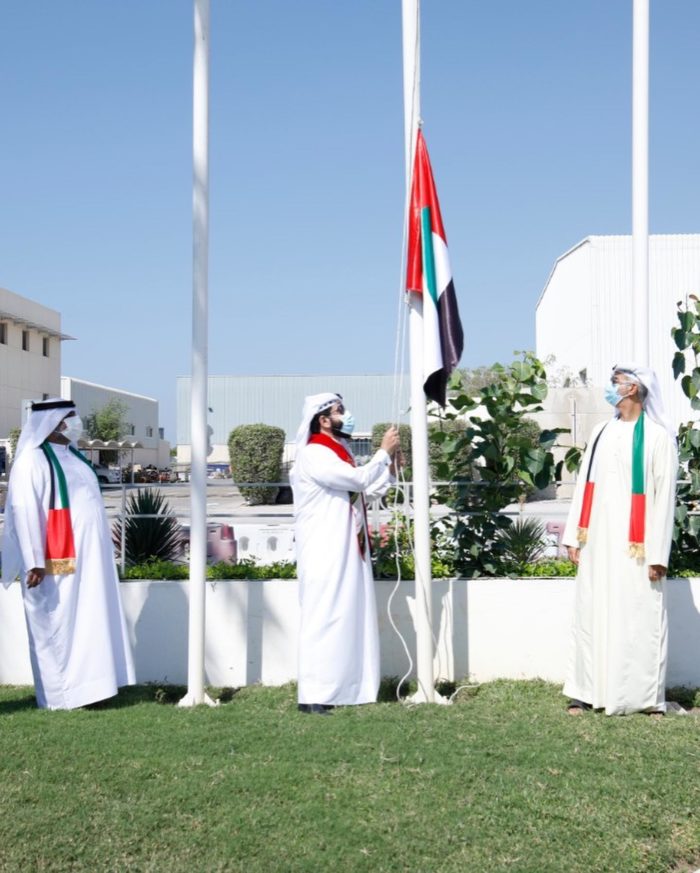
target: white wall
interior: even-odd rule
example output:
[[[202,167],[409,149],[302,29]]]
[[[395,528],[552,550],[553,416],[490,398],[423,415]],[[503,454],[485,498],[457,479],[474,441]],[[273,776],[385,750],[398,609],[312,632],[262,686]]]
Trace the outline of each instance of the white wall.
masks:
[[[562,683],[567,661],[573,580],[477,580],[435,581],[433,611],[438,647],[435,661],[436,675],[450,679],[470,678],[478,682],[501,678],[524,679],[537,678]],[[208,684],[232,686],[257,683],[278,685],[295,679],[298,618],[297,582],[293,580],[207,582],[206,676]],[[138,682],[186,683],[187,667],[187,582],[123,582],[120,588],[134,652]],[[700,578],[668,582],[669,656],[667,684],[700,687]],[[15,584],[0,591],[0,684],[32,684],[19,584]],[[381,645],[381,671],[383,676],[402,676],[408,665],[403,649],[388,620],[387,603],[395,582],[376,582]],[[415,637],[412,630],[413,582],[401,584],[391,612],[411,651],[415,653]]]
[[[119,438],[141,442],[143,449],[134,450],[134,463],[142,465],[169,466],[170,462],[169,453],[170,447],[168,441],[162,441],[159,436],[159,405],[157,399],[63,375],[61,379],[61,397],[74,401],[83,418],[101,408],[111,400],[117,400],[125,404],[127,422],[133,426],[133,433],[127,432]],[[130,463],[131,453],[125,456],[125,463]]]

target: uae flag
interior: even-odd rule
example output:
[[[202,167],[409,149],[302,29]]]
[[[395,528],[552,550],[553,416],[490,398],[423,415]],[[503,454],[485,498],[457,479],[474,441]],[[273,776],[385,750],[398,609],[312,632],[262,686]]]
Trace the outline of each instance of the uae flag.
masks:
[[[423,300],[423,368],[424,390],[427,397],[445,407],[447,380],[459,361],[463,348],[463,334],[452,277],[446,238],[425,140],[420,129],[417,136],[409,212],[406,291],[420,293]]]

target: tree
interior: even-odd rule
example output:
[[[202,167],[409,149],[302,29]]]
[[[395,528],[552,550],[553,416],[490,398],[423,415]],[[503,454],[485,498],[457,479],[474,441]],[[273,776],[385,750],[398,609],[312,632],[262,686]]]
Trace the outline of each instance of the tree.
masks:
[[[16,452],[18,442],[21,432],[21,428],[15,427],[10,430],[8,437],[12,459],[14,459]]]
[[[105,442],[122,439],[128,427],[126,416],[129,408],[125,402],[116,398],[112,398],[103,406],[85,416],[83,420],[85,430],[90,439],[100,440]],[[100,462],[105,464],[114,463],[118,460],[119,452],[108,450],[100,452]]]
[[[680,425],[678,435],[678,446],[680,469],[669,570],[673,573],[684,570],[697,572],[700,567],[700,485],[700,427],[696,420],[690,420]],[[700,410],[700,300],[694,295],[689,295],[687,307],[678,301],[678,327],[672,329],[671,333],[677,348],[672,363],[674,378],[681,378],[681,387],[693,410]]]
[[[471,393],[459,393],[449,399],[444,418],[451,423],[467,415],[466,429],[431,430],[430,439],[440,447],[441,459],[434,465],[437,477],[452,484],[437,491],[437,499],[453,511],[436,523],[437,530],[453,543],[455,568],[467,576],[498,574],[508,568],[503,533],[513,522],[501,511],[533,488],[546,488],[557,475],[552,450],[560,433],[569,432],[563,429],[544,430],[537,434],[526,415],[542,410],[541,403],[547,395],[547,380],[544,365],[532,353],[523,353],[522,358],[505,367],[499,364],[491,368],[497,377],[494,382],[480,389],[476,397]]]

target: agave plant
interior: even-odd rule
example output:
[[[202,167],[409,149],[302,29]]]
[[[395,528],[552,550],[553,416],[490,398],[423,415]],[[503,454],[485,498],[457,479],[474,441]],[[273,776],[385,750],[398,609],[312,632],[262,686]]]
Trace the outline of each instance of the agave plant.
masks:
[[[169,505],[158,489],[138,489],[136,493],[129,496],[126,507],[127,515],[124,529],[126,564],[131,565],[156,560],[171,561],[179,557],[182,548],[181,535],[181,528]],[[122,533],[122,520],[118,520],[113,527],[112,537],[116,548],[121,549]]]
[[[544,540],[545,534],[545,527],[536,517],[518,518],[507,528],[500,531],[498,538],[502,551],[503,558],[511,571],[522,572],[524,566],[533,562],[541,557],[546,547]]]

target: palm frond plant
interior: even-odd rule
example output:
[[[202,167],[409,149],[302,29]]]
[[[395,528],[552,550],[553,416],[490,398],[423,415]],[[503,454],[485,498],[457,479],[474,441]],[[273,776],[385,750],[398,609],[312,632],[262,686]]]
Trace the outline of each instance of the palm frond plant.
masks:
[[[126,508],[127,513],[124,527],[126,564],[131,565],[155,560],[164,561],[172,561],[180,556],[182,549],[182,534],[181,527],[170,506],[158,489],[139,489],[128,497]],[[122,519],[114,524],[112,535],[116,549],[121,549],[122,533]]]
[[[543,555],[546,547],[545,538],[546,532],[544,524],[535,517],[521,517],[499,532],[498,539],[504,561],[510,572],[522,573],[527,565],[534,563]]]

